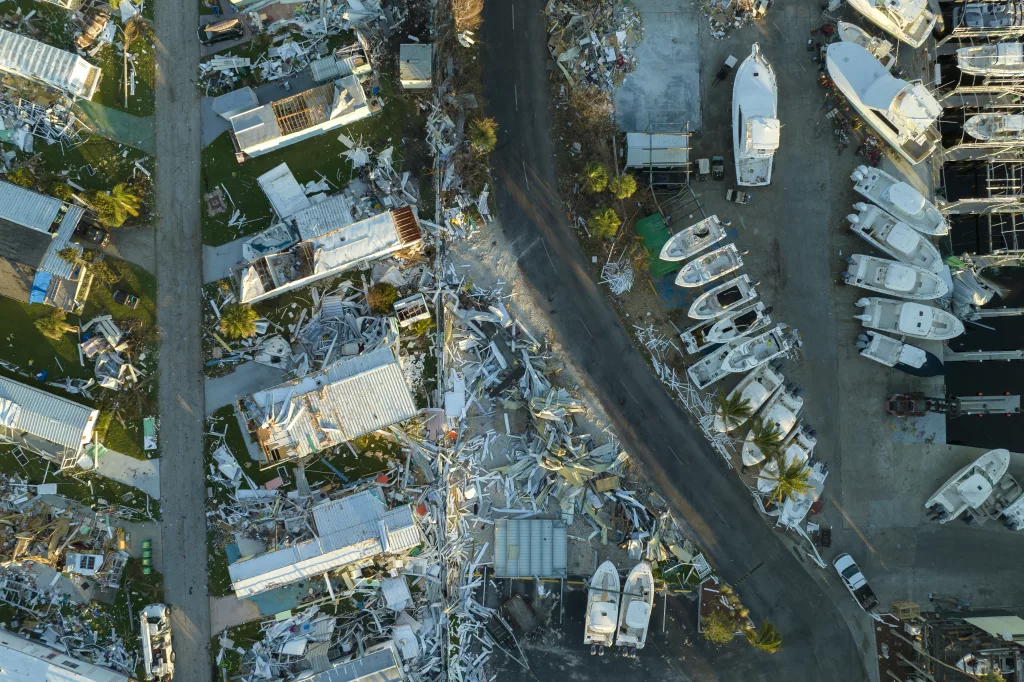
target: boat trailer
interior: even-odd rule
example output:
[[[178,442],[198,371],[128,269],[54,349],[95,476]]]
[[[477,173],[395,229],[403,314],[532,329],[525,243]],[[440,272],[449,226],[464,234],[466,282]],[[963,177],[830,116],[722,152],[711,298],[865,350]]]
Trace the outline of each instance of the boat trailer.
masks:
[[[952,418],[963,416],[980,416],[997,414],[1012,415],[1020,412],[1020,395],[1012,395],[1008,394],[993,396],[980,395],[974,396],[949,396],[942,398],[925,396],[921,391],[911,393],[896,393],[887,398],[884,405],[885,412],[896,417],[922,416],[929,412],[945,414]]]

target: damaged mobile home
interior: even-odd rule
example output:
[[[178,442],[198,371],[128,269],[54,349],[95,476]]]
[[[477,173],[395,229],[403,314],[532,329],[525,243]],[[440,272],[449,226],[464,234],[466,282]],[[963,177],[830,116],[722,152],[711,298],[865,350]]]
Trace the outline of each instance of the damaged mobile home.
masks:
[[[97,89],[101,75],[101,69],[91,64],[79,56],[21,35],[0,29],[0,71],[44,86],[60,92],[71,98],[91,99]]]
[[[75,466],[90,441],[99,416],[100,411],[0,376],[0,442],[13,444],[30,451],[56,464],[62,470]]]

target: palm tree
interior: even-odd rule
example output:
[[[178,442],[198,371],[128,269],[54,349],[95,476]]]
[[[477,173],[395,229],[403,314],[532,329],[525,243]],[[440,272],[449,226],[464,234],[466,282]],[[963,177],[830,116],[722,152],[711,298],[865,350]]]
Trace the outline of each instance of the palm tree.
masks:
[[[586,191],[595,194],[602,192],[607,188],[609,179],[608,170],[604,165],[597,161],[590,161],[584,169],[583,178],[583,186]]]
[[[999,672],[995,671],[990,671],[981,675],[976,678],[980,682],[1005,682],[1005,678]]]
[[[125,183],[117,183],[109,193],[95,192],[92,196],[92,202],[96,207],[98,218],[103,225],[109,227],[119,227],[124,224],[128,217],[138,217],[141,200]]]
[[[72,331],[77,331],[77,327],[66,323],[66,314],[64,310],[58,308],[54,308],[45,315],[36,319],[34,323],[40,333],[50,339],[58,341],[62,339],[65,333]]]
[[[724,393],[724,390],[720,389],[717,396],[716,405],[716,414],[724,421],[727,431],[739,426],[745,422],[752,414],[752,410],[749,401],[742,398],[741,394],[732,395]]]
[[[744,631],[750,644],[756,648],[771,654],[776,653],[781,649],[782,638],[776,627],[771,622],[766,619],[762,619],[759,629],[755,631],[752,629]]]
[[[221,312],[220,325],[220,331],[230,338],[239,339],[254,336],[256,332],[256,322],[259,318],[259,314],[249,305],[237,304],[227,305]]]
[[[803,461],[796,460],[786,463],[780,462],[777,458],[778,472],[763,471],[764,476],[776,485],[771,498],[780,504],[798,494],[804,493],[812,488],[809,482],[810,470]]]
[[[751,429],[753,445],[757,446],[758,448],[766,458],[772,458],[779,454],[782,445],[783,435],[781,431],[775,422],[765,420],[757,417],[753,422]]]

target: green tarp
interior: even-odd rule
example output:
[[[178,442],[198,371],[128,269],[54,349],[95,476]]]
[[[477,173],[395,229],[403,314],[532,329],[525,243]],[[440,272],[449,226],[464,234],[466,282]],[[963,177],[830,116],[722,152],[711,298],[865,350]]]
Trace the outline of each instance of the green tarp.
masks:
[[[659,256],[661,249],[668,240],[670,235],[660,214],[654,214],[638,221],[634,225],[635,232],[642,238],[644,246],[647,250],[650,270],[652,277],[660,277],[676,271],[680,269],[682,263],[661,260]]]

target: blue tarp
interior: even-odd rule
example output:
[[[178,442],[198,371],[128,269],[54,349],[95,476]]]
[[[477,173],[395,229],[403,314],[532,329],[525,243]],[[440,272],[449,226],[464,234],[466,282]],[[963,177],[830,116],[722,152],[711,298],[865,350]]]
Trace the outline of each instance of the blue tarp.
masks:
[[[35,276],[30,295],[29,303],[44,303],[46,296],[52,277],[51,273],[43,271],[38,271]]]

